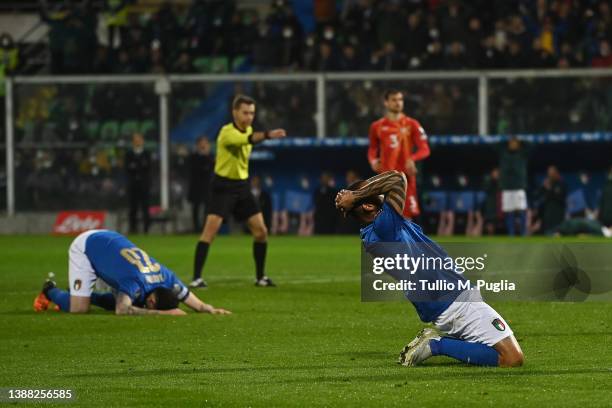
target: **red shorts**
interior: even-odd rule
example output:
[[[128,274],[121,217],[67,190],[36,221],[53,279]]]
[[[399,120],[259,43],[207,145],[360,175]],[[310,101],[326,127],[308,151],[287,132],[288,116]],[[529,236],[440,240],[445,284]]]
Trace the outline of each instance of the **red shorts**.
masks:
[[[418,203],[417,195],[416,178],[415,176],[406,176],[407,180],[406,195],[406,200],[403,213],[404,217],[410,219],[414,218],[420,214],[420,209]]]

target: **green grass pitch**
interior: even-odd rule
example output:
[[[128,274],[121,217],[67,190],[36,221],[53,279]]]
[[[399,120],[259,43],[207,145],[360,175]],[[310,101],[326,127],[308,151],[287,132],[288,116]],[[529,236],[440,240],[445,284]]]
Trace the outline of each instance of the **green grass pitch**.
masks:
[[[60,406],[157,406],[176,407],[199,406],[438,406],[595,407],[612,405],[612,303],[499,303],[492,305],[510,322],[526,354],[526,366],[518,369],[476,368],[438,357],[415,369],[396,365],[397,352],[423,327],[409,303],[361,303],[359,283],[359,242],[357,237],[272,237],[269,245],[268,272],[279,288],[254,288],[250,238],[246,237],[220,237],[212,246],[205,274],[211,288],[196,292],[207,302],[233,310],[233,316],[190,315],[182,317],[148,316],[117,317],[101,310],[89,315],[74,316],[55,312],[35,314],[31,305],[48,271],[55,271],[59,286],[65,287],[67,280],[67,248],[72,238],[44,236],[0,237],[0,368],[0,387],[74,389],[77,399]],[[132,240],[187,281],[190,276],[196,236],[135,236]]]

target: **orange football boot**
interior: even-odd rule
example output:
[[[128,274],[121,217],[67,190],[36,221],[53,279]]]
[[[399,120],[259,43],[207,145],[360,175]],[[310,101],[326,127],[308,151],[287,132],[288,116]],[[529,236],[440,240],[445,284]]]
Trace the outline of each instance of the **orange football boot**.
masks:
[[[35,311],[38,312],[42,312],[47,310],[49,306],[50,302],[50,301],[47,297],[42,291],[34,300],[33,305]]]

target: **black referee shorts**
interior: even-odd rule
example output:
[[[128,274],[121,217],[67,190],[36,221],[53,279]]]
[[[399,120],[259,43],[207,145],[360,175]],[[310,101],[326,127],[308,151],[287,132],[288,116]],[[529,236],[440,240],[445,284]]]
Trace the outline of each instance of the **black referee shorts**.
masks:
[[[213,214],[221,217],[226,218],[231,214],[239,221],[244,221],[261,211],[259,204],[251,192],[248,180],[236,180],[225,178],[214,174],[210,189],[210,193],[208,197],[207,214]]]

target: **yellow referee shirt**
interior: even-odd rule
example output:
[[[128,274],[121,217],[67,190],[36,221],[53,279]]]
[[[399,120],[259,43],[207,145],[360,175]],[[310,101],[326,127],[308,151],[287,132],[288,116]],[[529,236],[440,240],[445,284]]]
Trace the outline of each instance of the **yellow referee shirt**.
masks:
[[[253,129],[249,126],[245,132],[238,129],[233,123],[229,123],[221,129],[217,138],[215,172],[219,176],[235,180],[245,180],[249,178],[248,167],[249,157],[253,147],[249,140],[249,136],[253,133]]]

